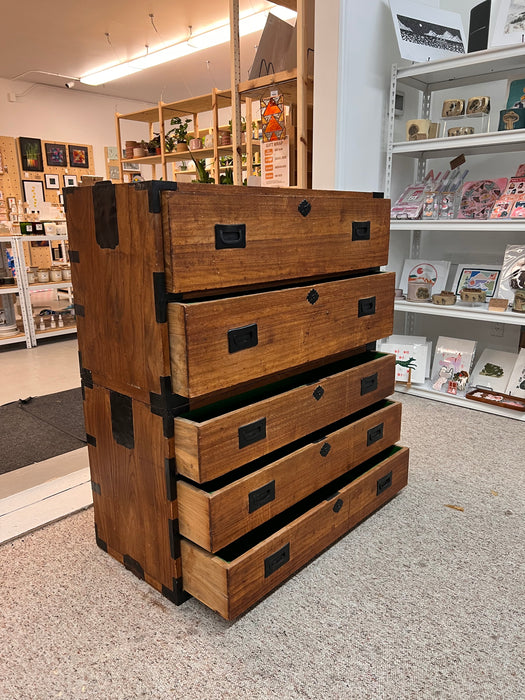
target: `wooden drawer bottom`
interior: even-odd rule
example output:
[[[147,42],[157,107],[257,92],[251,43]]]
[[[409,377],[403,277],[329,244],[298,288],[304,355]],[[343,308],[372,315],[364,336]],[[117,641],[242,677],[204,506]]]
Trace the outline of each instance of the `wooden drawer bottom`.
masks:
[[[394,446],[331,483],[303,501],[214,555],[183,539],[181,545],[183,576],[183,589],[227,619],[233,619],[245,611],[314,557],[390,499],[406,485],[408,473],[408,448]]]

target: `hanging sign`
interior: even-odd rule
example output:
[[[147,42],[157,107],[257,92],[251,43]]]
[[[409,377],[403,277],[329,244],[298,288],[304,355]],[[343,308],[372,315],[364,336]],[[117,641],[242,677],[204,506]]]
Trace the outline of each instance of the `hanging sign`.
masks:
[[[284,100],[283,95],[272,94],[272,96],[260,99],[260,109],[262,124],[262,138],[263,142],[276,141],[283,140],[286,135],[285,123]]]
[[[289,187],[289,140],[287,136],[284,140],[274,140],[261,143],[261,186],[266,187]]]

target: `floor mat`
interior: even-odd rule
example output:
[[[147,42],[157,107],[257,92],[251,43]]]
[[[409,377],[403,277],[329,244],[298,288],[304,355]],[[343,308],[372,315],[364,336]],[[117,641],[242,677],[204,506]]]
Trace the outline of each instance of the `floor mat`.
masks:
[[[0,406],[0,474],[8,472],[82,447],[86,444],[83,412],[82,391],[80,387],[52,394],[26,399]]]

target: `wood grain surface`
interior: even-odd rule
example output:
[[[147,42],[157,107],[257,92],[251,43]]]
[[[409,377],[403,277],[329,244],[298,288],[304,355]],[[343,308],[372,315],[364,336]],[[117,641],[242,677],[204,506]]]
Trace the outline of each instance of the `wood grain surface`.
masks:
[[[388,258],[390,202],[367,193],[338,192],[268,188],[206,188],[196,185],[181,185],[176,192],[163,193],[163,214],[166,230],[166,266],[170,291],[177,293],[252,285],[260,283],[339,274],[352,270],[376,267],[386,264]],[[245,245],[241,247],[216,249],[216,225],[245,226]],[[304,216],[298,211],[302,201],[308,202],[309,212]],[[369,233],[359,238],[363,225],[368,225]]]
[[[234,619],[249,608],[327,547],[393,497],[407,483],[408,463],[408,448],[400,448],[395,453],[343,488],[329,500],[324,500],[284,527],[252,547],[247,551],[231,561],[209,553],[186,540],[181,540],[184,586],[187,591],[227,619]],[[269,575],[265,575],[265,560],[288,546],[290,559]],[[377,496],[378,480],[387,476],[392,471],[391,485]]]
[[[353,278],[222,299],[190,303],[173,303],[168,305],[172,382],[175,393],[190,397],[208,394],[226,387],[233,387],[261,377],[269,376],[286,368],[300,367],[321,358],[330,358],[346,349],[360,346],[391,334],[393,326],[394,273],[377,273]],[[256,346],[230,353],[228,338],[229,331],[250,326],[257,324],[258,341]],[[375,314],[359,317],[359,301],[374,298]],[[307,298],[313,289],[318,295],[317,301],[311,304]],[[186,348],[185,354],[175,352],[183,342]]]
[[[221,488],[206,491],[181,479],[178,486],[180,534],[209,551],[216,552],[232,542],[351,469],[397,442],[400,436],[401,404],[387,402],[386,406],[381,408],[356,421],[350,422],[333,432],[327,434],[321,441],[313,442]],[[250,513],[250,494],[260,489],[264,490],[271,483],[275,498]],[[375,427],[382,427],[381,438],[369,444],[367,440],[368,431],[373,431]]]
[[[394,390],[395,359],[393,355],[365,354],[366,358],[376,358],[356,365],[353,358],[346,362],[348,369],[340,368],[331,375],[329,367],[325,376],[316,377],[314,383],[298,383],[297,387],[233,410],[229,410],[200,421],[191,416],[175,418],[175,453],[178,473],[200,483],[214,479],[249,462],[376,402],[392,394]],[[241,448],[239,444],[239,429],[262,419],[265,421],[265,437]],[[363,394],[362,381],[368,378],[376,383],[376,388]]]

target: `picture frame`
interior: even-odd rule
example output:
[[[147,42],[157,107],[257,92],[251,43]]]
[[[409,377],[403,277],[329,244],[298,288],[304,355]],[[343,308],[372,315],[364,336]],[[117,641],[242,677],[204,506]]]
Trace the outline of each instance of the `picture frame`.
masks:
[[[44,146],[46,154],[46,162],[48,167],[67,167],[67,156],[66,147],[64,144],[45,143]]]
[[[118,159],[118,150],[117,146],[108,146],[107,149],[107,158],[108,162],[115,161],[119,160]]]
[[[41,140],[36,138],[24,137],[19,137],[19,144],[22,170],[26,172],[43,172],[44,169]]]
[[[140,165],[137,163],[122,163],[122,167],[123,171],[130,172],[140,172]]]
[[[14,197],[7,197],[7,205],[10,210],[14,207],[16,207],[16,198]]]
[[[486,298],[489,299],[495,296],[501,272],[501,265],[489,265],[459,264],[455,276],[452,291],[458,296],[462,288],[467,288],[473,290],[482,290],[486,292]]]
[[[484,348],[473,369],[470,380],[471,386],[492,391],[501,392],[505,392],[507,387],[518,357],[516,353],[509,352],[488,348]]]
[[[522,43],[522,38],[525,33],[525,22],[521,19],[521,15],[525,8],[525,3],[521,0],[500,0],[497,9],[494,20],[494,26],[491,39],[489,43],[489,47],[500,46],[511,44],[518,44]]]
[[[30,209],[39,210],[39,205],[45,201],[44,188],[44,183],[40,180],[24,180],[22,181],[24,197],[24,201],[28,203]]]
[[[45,179],[45,185],[46,189],[52,189],[57,190],[60,188],[59,175],[57,174],[51,174],[45,173],[44,177]]]
[[[466,38],[460,14],[425,5],[409,0],[390,0],[390,7],[400,54],[402,58],[418,62],[425,62],[431,60],[437,60],[466,53]]]
[[[450,261],[440,260],[431,260],[405,259],[398,286],[402,289],[405,294],[408,292],[408,282],[423,282],[425,281],[433,283],[433,288],[439,292],[446,288],[450,267]]]
[[[75,168],[89,168],[89,160],[88,147],[84,146],[70,145],[68,146],[69,158],[69,163],[70,167]]]
[[[112,180],[116,180],[120,181],[120,171],[118,166],[110,165],[108,169],[109,171],[109,179]]]
[[[64,182],[64,187],[74,187],[78,186],[77,177],[76,175],[68,175],[64,174],[63,176]]]

